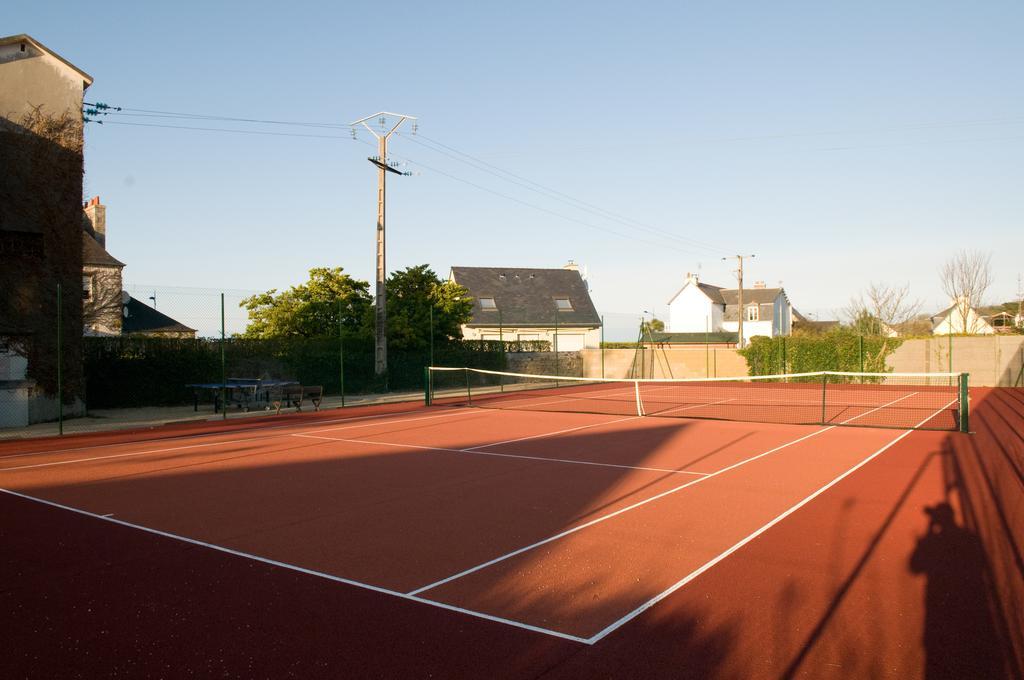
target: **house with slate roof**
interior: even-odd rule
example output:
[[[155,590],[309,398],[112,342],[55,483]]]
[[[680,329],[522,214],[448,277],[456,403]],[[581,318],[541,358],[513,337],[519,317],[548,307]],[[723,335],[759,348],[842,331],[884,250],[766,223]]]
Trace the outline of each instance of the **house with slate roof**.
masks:
[[[933,335],[952,335],[956,334],[989,335],[995,334],[995,329],[970,303],[967,298],[959,298],[951,301],[951,306],[930,317]]]
[[[106,249],[106,207],[96,195],[83,207],[83,226],[82,239],[83,249],[82,290],[84,334],[90,336],[138,335],[152,337],[193,338],[196,331],[134,298],[123,289],[122,272],[125,265],[111,255]]]
[[[688,273],[683,285],[669,301],[669,317],[667,332],[674,334],[692,334],[696,337],[705,333],[727,334],[730,342],[737,343],[739,318],[743,315],[745,341],[758,335],[771,337],[791,335],[794,310],[783,288],[767,288],[762,281],[756,282],[753,288],[743,288],[743,309],[739,308],[739,289],[724,288],[701,282],[696,274]]]
[[[474,302],[471,320],[462,327],[464,339],[547,341],[558,351],[571,351],[600,347],[601,319],[592,301],[587,284],[575,263],[571,261],[560,269],[452,266],[450,280],[468,289]]]

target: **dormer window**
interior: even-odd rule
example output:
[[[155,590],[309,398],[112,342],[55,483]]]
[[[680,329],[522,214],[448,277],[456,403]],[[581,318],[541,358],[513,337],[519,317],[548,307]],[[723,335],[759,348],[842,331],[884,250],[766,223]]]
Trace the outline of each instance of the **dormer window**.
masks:
[[[558,311],[573,311],[573,307],[571,302],[569,298],[565,297],[555,297],[554,300]]]
[[[759,305],[753,304],[747,307],[746,320],[749,321],[759,321]]]
[[[479,300],[482,311],[496,311],[497,309],[496,303],[494,297],[480,297]]]

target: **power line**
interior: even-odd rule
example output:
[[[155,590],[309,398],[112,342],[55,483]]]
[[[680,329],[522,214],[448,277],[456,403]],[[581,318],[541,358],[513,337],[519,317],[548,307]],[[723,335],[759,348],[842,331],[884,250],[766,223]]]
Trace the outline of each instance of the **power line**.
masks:
[[[641,229],[666,238],[670,238],[684,243],[691,248],[695,247],[718,253],[727,252],[726,250],[698,240],[677,235],[618,214],[528,179],[420,134],[416,134],[429,142],[466,158],[461,158],[432,147],[419,141],[414,137],[406,136],[409,140],[435,152],[463,163],[516,185],[569,205],[574,208],[621,224],[628,227]]]
[[[113,121],[109,120],[101,123],[107,125],[118,125],[190,130],[242,134],[271,136],[288,137],[318,138],[329,139],[348,139],[348,137],[337,135],[322,135],[249,130],[244,130],[221,128],[214,128],[190,126],[184,126],[150,123],[139,123],[123,121]]]

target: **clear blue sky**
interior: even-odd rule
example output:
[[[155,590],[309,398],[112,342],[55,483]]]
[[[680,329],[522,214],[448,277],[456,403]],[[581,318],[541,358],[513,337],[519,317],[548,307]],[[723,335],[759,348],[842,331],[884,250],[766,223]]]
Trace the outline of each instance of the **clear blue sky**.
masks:
[[[872,280],[909,284],[930,311],[944,306],[937,273],[941,261],[962,247],[992,252],[996,281],[988,296],[993,303],[1014,297],[1024,249],[1024,87],[1024,6],[1019,2],[567,3],[311,3],[307,2],[19,3],[3,8],[1,34],[28,33],[95,77],[87,99],[137,109],[342,125],[381,109],[419,115],[421,138],[394,137],[391,154],[421,174],[389,182],[389,270],[428,261],[442,275],[450,265],[559,266],[571,258],[589,267],[595,301],[603,312],[662,311],[687,271],[700,267],[704,281],[731,284],[723,254],[756,253],[747,278],[783,283],[797,308],[827,317]],[[376,174],[364,158],[374,150],[350,139],[347,130],[123,116],[118,121],[337,136],[329,138],[237,134],[108,124],[87,126],[86,190],[108,204],[109,251],[124,262],[129,284],[258,290],[300,283],[309,267],[340,265],[359,278],[372,279]],[[505,181],[431,150],[429,139],[626,219],[626,225]],[[643,231],[633,220],[679,238]],[[544,209],[498,197],[467,182]]]

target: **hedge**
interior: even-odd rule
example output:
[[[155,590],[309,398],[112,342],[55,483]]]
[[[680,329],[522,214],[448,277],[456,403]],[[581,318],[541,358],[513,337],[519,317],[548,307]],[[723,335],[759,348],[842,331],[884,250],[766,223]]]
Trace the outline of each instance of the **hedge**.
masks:
[[[84,337],[84,367],[88,408],[181,405],[191,403],[194,395],[188,383],[212,383],[221,381],[221,344],[219,340],[122,337],[106,338]],[[287,379],[310,385],[322,385],[328,394],[340,394],[338,338],[252,339],[232,338],[224,342],[226,377]],[[430,361],[429,350],[389,350],[389,369],[387,382],[375,375],[373,340],[365,338],[346,338],[344,349],[345,392],[353,393],[422,388],[423,369]],[[475,340],[437,343],[432,361],[439,366],[465,366],[498,370],[503,369],[503,352],[548,351],[551,345],[545,341],[507,342]]]
[[[902,339],[879,336],[861,336],[847,329],[837,328],[826,333],[775,337],[757,336],[753,337],[749,346],[738,351],[747,359],[749,375],[771,375],[783,373],[801,373],[827,371],[882,373],[889,372],[885,359],[901,344]]]

